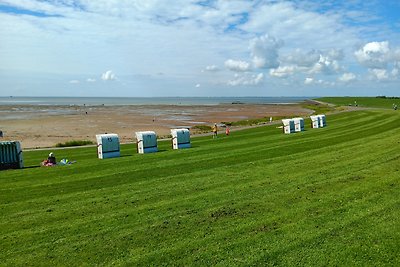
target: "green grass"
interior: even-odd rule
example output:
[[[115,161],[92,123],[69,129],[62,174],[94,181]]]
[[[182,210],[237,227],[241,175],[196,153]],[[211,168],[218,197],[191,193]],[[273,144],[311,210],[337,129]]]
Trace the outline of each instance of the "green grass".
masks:
[[[323,114],[330,113],[336,110],[336,108],[328,105],[314,102],[307,101],[302,104],[301,105],[302,108],[305,108],[313,111],[313,114]]]
[[[207,125],[196,125],[192,127],[191,130],[199,133],[204,133],[211,132],[212,128],[211,126]]]
[[[133,145],[121,145],[122,158],[102,160],[96,159],[96,147],[57,150],[57,157],[77,160],[75,164],[67,166],[35,168],[49,151],[24,152],[26,169],[0,171],[0,265],[18,266],[35,265],[176,265],[229,266],[240,265],[321,266],[325,265],[344,266],[400,266],[400,130],[400,116],[397,112],[381,110],[364,110],[327,116],[328,127],[319,129],[306,128],[305,132],[285,136],[274,125],[232,132],[230,136],[213,140],[210,136],[193,138],[192,149],[172,151],[169,142],[159,142],[160,153],[138,155]]]
[[[330,113],[338,109],[336,108],[326,104],[308,101],[304,102],[299,104],[301,107],[313,111],[313,114],[323,114]],[[270,119],[269,115],[268,117],[261,118],[257,119],[249,119],[236,121],[226,122],[221,122],[227,125],[234,126],[247,126],[260,125],[269,123]],[[273,117],[273,121],[279,121],[285,118],[289,118],[298,116],[302,116],[300,115],[293,115],[289,117],[287,116],[277,116]]]
[[[226,122],[221,122],[223,123],[230,126],[248,126],[264,124],[268,123],[270,121],[270,117],[263,117],[265,118],[253,119],[249,119],[236,121]],[[274,117],[275,120],[279,119],[276,117]]]
[[[94,144],[94,142],[89,140],[71,140],[73,141],[68,141],[64,143],[58,143],[54,146],[57,147],[68,147],[79,146],[90,145]]]
[[[398,107],[400,104],[400,99],[394,99],[379,97],[325,97],[321,98],[318,98],[317,100],[337,105],[346,106],[352,105],[353,107],[355,104],[355,100],[359,107],[378,108],[392,109],[395,103]]]

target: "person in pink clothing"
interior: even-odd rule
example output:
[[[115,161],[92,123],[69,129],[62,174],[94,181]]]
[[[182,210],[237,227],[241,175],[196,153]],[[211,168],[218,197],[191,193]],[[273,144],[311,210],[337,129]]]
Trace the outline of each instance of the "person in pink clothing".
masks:
[[[228,137],[230,133],[230,129],[228,125],[227,124],[225,132]]]
[[[45,159],[42,163],[42,166],[55,166],[57,164],[55,156],[53,152],[51,152],[48,157],[46,161]]]

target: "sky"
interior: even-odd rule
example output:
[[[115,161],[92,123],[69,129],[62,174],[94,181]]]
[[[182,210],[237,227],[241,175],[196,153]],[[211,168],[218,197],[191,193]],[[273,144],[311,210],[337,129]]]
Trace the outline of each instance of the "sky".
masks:
[[[400,0],[353,0],[333,1],[299,0],[289,1],[267,0],[95,0],[0,0],[0,96],[102,96],[106,97],[223,96],[400,96]]]

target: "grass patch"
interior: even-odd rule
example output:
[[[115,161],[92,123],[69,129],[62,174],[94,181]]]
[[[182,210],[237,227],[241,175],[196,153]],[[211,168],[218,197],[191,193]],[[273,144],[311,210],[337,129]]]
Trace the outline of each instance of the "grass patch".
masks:
[[[399,106],[400,104],[400,99],[396,97],[387,97],[380,96],[376,97],[328,97],[318,98],[317,100],[333,104],[340,106],[354,106],[356,105],[360,107],[376,108],[393,109],[393,105],[395,105]]]
[[[336,108],[327,104],[315,102],[313,101],[306,101],[300,105],[302,106],[300,107],[314,111],[313,112],[313,114],[328,114],[336,110]]]
[[[72,147],[76,146],[93,145],[94,143],[95,142],[88,140],[71,140],[73,141],[68,141],[64,143],[58,143],[54,146],[57,147]]]
[[[192,138],[192,148],[173,152],[169,142],[159,142],[160,153],[138,155],[133,144],[121,145],[121,158],[97,160],[95,147],[58,150],[57,156],[78,161],[72,165],[47,168],[35,168],[46,151],[24,151],[26,169],[0,171],[0,263],[7,266],[78,265],[130,265],[139,266],[158,265],[291,266],[295,265],[304,266],[398,266],[400,262],[400,201],[399,197],[400,183],[400,113],[383,110],[364,110],[327,116],[328,128],[311,129],[306,118],[306,132],[284,135],[274,125],[232,132],[230,136],[222,136],[214,140],[209,136]]]
[[[265,118],[255,119],[249,119],[236,121],[226,122],[221,122],[223,123],[230,126],[247,126],[260,125],[264,124],[269,123],[270,119],[270,117],[263,117]],[[273,120],[277,120],[282,118],[284,117],[273,117]]]
[[[194,126],[190,129],[196,132],[200,132],[203,133],[207,132],[211,132],[212,128],[211,126],[207,125],[196,125]]]
[[[308,109],[313,111],[313,114],[328,114],[338,109],[334,107],[327,104],[315,102],[313,101],[306,101],[302,103],[299,105],[303,108]],[[221,122],[227,125],[236,126],[247,126],[260,125],[269,123],[270,119],[270,117],[263,117],[265,118],[253,119],[249,119],[236,121],[226,122]],[[273,116],[273,121],[281,120],[290,117],[280,116],[275,116],[274,118]],[[294,117],[301,116],[295,114],[289,118]]]

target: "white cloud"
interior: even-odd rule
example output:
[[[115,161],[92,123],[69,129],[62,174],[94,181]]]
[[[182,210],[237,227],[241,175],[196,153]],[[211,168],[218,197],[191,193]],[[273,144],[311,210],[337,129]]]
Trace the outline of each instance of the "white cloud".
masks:
[[[310,69],[310,73],[320,73],[329,74],[338,73],[341,69],[341,68],[337,60],[333,60],[327,56],[321,55],[320,54],[320,58],[318,62]]]
[[[367,67],[370,75],[369,77],[371,80],[384,81],[393,81],[397,79],[399,74],[399,64],[398,60],[400,59],[400,48],[391,48],[388,41],[381,42],[371,42],[366,44],[361,48],[354,53],[359,63],[363,66]]]
[[[331,86],[335,86],[335,82],[323,81],[325,80],[319,79],[317,80],[311,77],[307,77],[304,81],[304,84],[307,85],[316,85]]]
[[[300,72],[312,74],[318,74],[320,73],[328,75],[331,74],[335,74],[341,72],[343,68],[340,64],[339,61],[343,59],[344,55],[343,51],[340,49],[317,50],[313,49],[306,53],[302,52],[300,49],[296,49],[287,55],[282,57],[282,62],[287,64],[294,65],[297,72]]]
[[[320,52],[313,49],[306,53],[303,53],[300,49],[296,49],[290,54],[285,57],[284,56],[284,61],[293,64],[297,65],[301,67],[311,67],[319,61],[320,57]]]
[[[85,81],[90,82],[96,82],[96,79],[90,78],[89,78]]]
[[[343,75],[338,78],[339,81],[347,83],[348,82],[350,82],[356,80],[356,75],[353,73],[343,73]]]
[[[391,48],[388,41],[381,42],[371,42],[366,44],[361,48],[354,53],[359,63],[363,66],[367,67],[370,75],[370,80],[385,81],[393,81],[397,79],[399,74],[399,64],[398,60],[400,59],[400,48]]]
[[[308,77],[307,77],[304,82],[304,84],[309,85],[314,83],[314,78]]]
[[[392,69],[391,73],[392,77],[396,78],[397,76],[398,78],[399,72],[400,74],[399,68],[400,67],[396,67]]]
[[[285,78],[289,76],[289,75],[293,75],[296,71],[296,67],[294,66],[279,66],[278,68],[272,69],[269,72],[270,76],[281,78]]]
[[[220,69],[215,65],[210,65],[205,67],[205,71],[212,72],[218,71]]]
[[[371,42],[366,44],[361,48],[355,52],[356,58],[360,64],[366,67],[373,69],[385,69],[388,63],[390,50],[388,41],[384,41],[382,42]]]
[[[347,48],[351,47],[357,42],[357,38],[353,31],[347,27],[343,27],[340,21],[343,14],[332,12],[320,12],[307,10],[298,3],[303,1],[269,1],[274,3],[259,5],[255,8],[246,24],[241,27],[244,30],[254,33],[258,33],[267,31],[272,36],[283,38],[285,42],[285,47],[296,48],[301,48],[309,51],[311,43],[314,48],[323,49],[331,48],[333,44],[335,48]],[[305,6],[309,5],[309,1],[305,1]]]
[[[283,40],[277,40],[273,37],[266,35],[255,38],[250,41],[250,45],[249,47],[251,52],[252,62],[256,68],[276,68],[279,66],[278,55],[278,51],[283,45]]]
[[[393,60],[397,61],[396,64],[399,64],[400,60],[400,47],[399,47],[395,49],[394,50],[392,54],[393,54]]]
[[[250,70],[250,65],[248,62],[244,61],[228,59],[229,60],[226,60],[224,64],[226,68],[227,68],[232,71],[241,71],[241,72]]]
[[[142,94],[164,94],[177,95],[182,84],[194,91],[200,70],[206,72],[201,81],[202,93],[213,95],[212,85],[224,83],[230,78],[227,69],[244,74],[231,80],[233,84],[257,84],[268,74],[269,87],[279,90],[286,87],[285,94],[298,93],[296,86],[307,88],[303,83],[307,77],[314,77],[313,84],[326,84],[318,79],[342,81],[351,78],[345,76],[344,70],[351,69],[360,81],[365,69],[357,68],[354,63],[358,62],[369,69],[382,69],[387,71],[369,70],[371,80],[365,90],[372,92],[378,87],[372,82],[397,79],[400,67],[395,62],[400,60],[400,48],[390,48],[389,43],[398,45],[398,33],[382,24],[377,24],[347,23],[346,16],[337,7],[345,4],[332,5],[316,1],[253,1],[241,0],[223,1],[184,1],[136,0],[128,1],[108,0],[90,1],[54,0],[48,1],[26,0],[3,0],[3,5],[15,7],[19,9],[60,16],[46,16],[24,15],[0,12],[1,35],[0,56],[0,75],[5,69],[16,72],[13,84],[21,84],[22,77],[30,72],[42,73],[45,78],[52,73],[61,87],[69,91],[68,81],[73,77],[78,77],[82,87],[92,88],[95,81],[109,81],[117,79],[113,72],[104,72],[109,68],[114,68],[119,77],[132,77],[136,75],[143,75],[139,86],[151,88]],[[120,95],[136,94],[129,87],[110,83]],[[37,94],[41,89],[32,90],[27,78],[23,86],[26,94]],[[365,44],[355,54],[353,49],[364,40],[375,40],[388,40]],[[386,88],[399,89],[398,83],[388,83]],[[5,83],[0,78],[0,88],[13,88]],[[227,89],[221,89],[217,94],[232,94]],[[265,68],[262,75],[256,74],[257,68]],[[4,89],[1,94],[12,94],[11,89]],[[260,91],[249,89],[248,94],[259,94]],[[162,77],[152,78],[155,73],[163,73]],[[162,80],[168,80],[164,87],[160,85]],[[242,59],[228,61],[227,67],[223,65],[229,59]],[[291,79],[271,79],[270,77],[287,78]],[[89,94],[94,91],[81,91]],[[95,78],[94,73],[101,74]]]
[[[111,71],[113,70],[109,70],[105,72],[104,72],[101,77],[102,80],[106,81],[110,81],[115,80],[115,74]]]
[[[253,75],[253,83],[256,85],[262,83],[264,79],[264,74],[262,73],[260,73],[256,75]]]
[[[245,74],[235,74],[234,79],[229,81],[228,82],[227,84],[231,86],[248,85],[252,85],[252,86],[261,84],[264,80],[264,75],[263,73],[253,74],[252,75],[244,73]]]
[[[195,87],[198,88],[202,86],[200,84],[196,84]]]
[[[72,84],[78,84],[81,82],[78,80],[70,80],[69,83]]]
[[[313,76],[317,74],[322,75],[329,75],[338,74],[344,70],[339,61],[344,58],[344,52],[340,49],[330,49],[320,50],[312,49],[307,52],[304,52],[300,49],[296,49],[288,52],[286,55],[282,55],[280,59],[281,62],[281,66],[270,70],[269,74],[273,77],[285,78],[289,76],[302,76],[301,74],[311,75]],[[316,80],[309,77],[304,80],[304,84],[317,84],[332,85],[332,83],[321,80]]]
[[[326,52],[327,57],[331,59],[332,60],[342,60],[344,57],[344,53],[342,49],[331,49]]]
[[[373,69],[369,69],[369,71],[373,78],[374,78],[380,81],[387,80],[389,79],[389,74],[386,69],[375,68]]]

